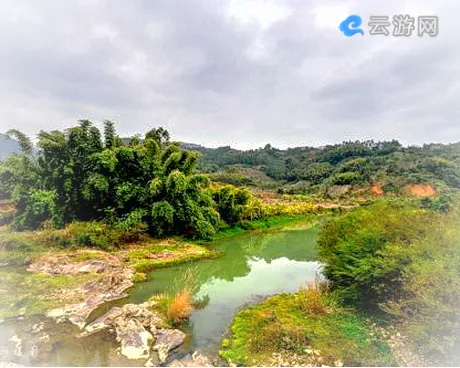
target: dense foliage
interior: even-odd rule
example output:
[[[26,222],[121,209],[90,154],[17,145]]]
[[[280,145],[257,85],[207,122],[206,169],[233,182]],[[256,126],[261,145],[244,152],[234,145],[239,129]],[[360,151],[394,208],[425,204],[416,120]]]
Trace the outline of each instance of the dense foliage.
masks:
[[[427,144],[420,147],[404,147],[397,141],[350,141],[318,148],[310,147],[298,147],[285,150],[276,149],[269,145],[259,149],[243,151],[233,149],[228,146],[215,149],[193,146],[203,154],[198,167],[202,172],[226,174],[231,182],[238,181],[236,171],[241,173],[239,181],[243,184],[257,183],[261,181],[253,180],[253,175],[247,175],[247,168],[258,170],[267,177],[266,186],[274,186],[270,180],[278,180],[278,187],[287,192],[321,191],[335,185],[382,185],[384,190],[388,192],[399,190],[403,186],[409,184],[427,183],[443,187],[460,188],[460,143],[446,145],[438,144]]]
[[[39,132],[36,150],[26,135],[16,130],[7,132],[20,143],[22,154],[13,154],[0,167],[0,190],[2,197],[11,199],[16,209],[13,225],[19,229],[34,229],[44,226],[60,227],[74,221],[104,220],[114,222],[120,230],[129,230],[134,228],[147,229],[157,236],[174,233],[209,238],[216,230],[220,220],[218,210],[222,211],[222,218],[229,223],[239,221],[250,195],[243,191],[232,192],[232,187],[215,193],[209,189],[209,179],[194,172],[199,153],[180,148],[177,143],[170,142],[169,133],[161,128],[150,130],[141,140],[138,135],[129,140],[118,138],[112,122],[106,120],[103,133],[89,121],[81,121],[78,125],[64,131]]]
[[[359,208],[344,216],[331,221],[321,232],[319,243],[321,259],[325,262],[325,274],[329,279],[333,288],[346,302],[366,308],[377,308],[390,315],[402,319],[409,335],[428,355],[442,363],[458,363],[460,358],[460,313],[458,307],[460,300],[460,231],[458,227],[460,216],[458,209],[452,209],[446,213],[423,209],[408,205],[392,203],[378,203],[371,206]]]

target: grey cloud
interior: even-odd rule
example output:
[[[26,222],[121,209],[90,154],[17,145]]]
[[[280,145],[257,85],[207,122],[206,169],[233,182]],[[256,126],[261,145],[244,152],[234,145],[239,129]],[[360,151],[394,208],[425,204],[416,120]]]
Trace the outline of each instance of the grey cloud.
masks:
[[[459,135],[457,103],[460,85],[456,80],[460,56],[453,15],[460,5],[452,0],[439,1],[436,6],[430,1],[369,1],[365,3],[354,1],[329,2],[328,4],[349,5],[352,12],[358,8],[361,15],[376,14],[418,13],[434,7],[439,13],[443,33],[435,39],[410,39],[393,42],[388,38],[345,38],[336,27],[317,25],[314,12],[318,2],[293,0],[277,2],[290,10],[286,17],[263,29],[256,21],[244,22],[228,15],[227,1],[205,1],[138,0],[134,1],[82,0],[78,2],[11,0],[0,4],[0,69],[2,101],[0,131],[16,127],[33,134],[39,129],[61,128],[84,116],[93,119],[117,119],[122,134],[141,132],[154,124],[166,125],[177,139],[213,146],[230,144],[240,147],[258,147],[270,141],[274,146],[322,144],[347,138],[378,139],[398,138],[407,143],[418,143],[433,139],[428,133],[438,121],[435,139],[449,142]]]

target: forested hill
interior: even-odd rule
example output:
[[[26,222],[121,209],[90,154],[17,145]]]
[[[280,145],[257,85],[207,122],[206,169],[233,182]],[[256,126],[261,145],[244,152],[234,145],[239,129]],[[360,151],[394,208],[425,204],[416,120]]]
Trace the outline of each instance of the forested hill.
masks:
[[[198,169],[204,172],[211,173],[217,178],[238,184],[265,184],[273,186],[284,184],[284,189],[301,192],[321,187],[330,187],[334,185],[378,185],[387,191],[396,190],[403,185],[425,183],[439,187],[460,188],[460,143],[450,144],[426,144],[420,147],[403,147],[397,140],[380,142],[368,141],[352,141],[321,147],[299,147],[283,150],[277,149],[268,144],[263,148],[243,151],[234,149],[228,146],[213,149],[195,145],[183,144],[187,148],[197,150],[202,154]]]
[[[350,141],[322,147],[296,147],[283,150],[275,148],[268,144],[263,148],[247,150],[239,150],[229,147],[209,148],[191,143],[181,143],[182,148],[201,152],[198,167],[199,171],[210,174],[216,180],[232,183],[274,188],[293,193],[324,191],[331,187],[339,185],[366,186],[376,185],[384,191],[397,191],[404,185],[421,183],[433,185],[438,188],[460,188],[460,142],[452,144],[426,144],[422,146],[403,147],[397,140],[380,142],[368,141]],[[0,159],[4,159],[13,153],[18,153],[20,149],[18,141],[0,133]]]
[[[6,158],[7,157],[13,153],[19,153],[20,151],[20,147],[17,141],[11,138],[10,138],[6,135],[0,133],[0,159]]]

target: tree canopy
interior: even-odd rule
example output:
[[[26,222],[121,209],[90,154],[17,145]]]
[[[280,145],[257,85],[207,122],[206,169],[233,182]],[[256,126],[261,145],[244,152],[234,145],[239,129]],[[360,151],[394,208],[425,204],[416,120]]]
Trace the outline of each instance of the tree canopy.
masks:
[[[135,136],[129,140],[119,138],[112,122],[105,120],[103,133],[88,120],[81,120],[79,124],[64,131],[39,131],[36,154],[30,139],[17,130],[8,132],[19,141],[23,153],[13,155],[0,166],[0,190],[3,196],[11,199],[16,208],[14,227],[21,229],[35,229],[47,222],[58,228],[73,221],[104,220],[116,219],[126,225],[143,223],[154,234],[159,236],[172,233],[208,238],[216,231],[220,218],[217,205],[209,188],[209,178],[194,174],[199,153],[180,148],[178,143],[171,142],[169,133],[164,128],[153,128],[143,136]],[[238,205],[244,204],[245,197],[240,198]],[[234,216],[225,219],[235,220]]]

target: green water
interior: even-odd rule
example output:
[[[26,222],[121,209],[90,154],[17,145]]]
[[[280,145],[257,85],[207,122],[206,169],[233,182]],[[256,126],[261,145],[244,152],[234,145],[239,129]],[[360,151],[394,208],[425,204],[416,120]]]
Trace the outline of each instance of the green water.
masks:
[[[194,293],[204,306],[193,313],[185,329],[189,334],[188,350],[198,350],[215,356],[222,338],[226,332],[236,312],[245,305],[259,301],[264,297],[282,292],[292,292],[314,280],[317,274],[319,265],[316,261],[316,245],[318,229],[308,229],[306,230],[274,231],[250,233],[214,243],[210,246],[222,253],[220,257],[153,271],[148,282],[139,284],[131,291],[129,302],[140,303],[159,293],[172,293],[183,288],[186,281],[186,274],[192,275]]]
[[[193,313],[188,325],[182,327],[188,336],[185,344],[176,352],[176,357],[198,349],[212,357],[217,357],[220,342],[236,312],[247,304],[256,302],[267,296],[282,292],[294,291],[315,279],[319,265],[316,261],[316,251],[317,229],[304,230],[252,232],[229,239],[211,243],[211,247],[221,252],[222,256],[218,258],[199,261],[154,271],[149,282],[139,284],[131,290],[129,298],[107,304],[101,309],[100,313],[115,305],[120,305],[127,302],[136,303],[144,302],[156,293],[173,293],[184,286],[186,274],[193,274],[194,296],[202,302],[203,307]],[[51,319],[40,316],[33,316],[25,319],[9,318],[0,324],[0,366],[3,360],[29,366],[143,366],[145,362],[129,360],[117,353],[118,345],[113,334],[108,331],[83,338],[76,338],[80,331],[69,323],[57,324]],[[33,333],[33,326],[39,323],[44,323],[44,332],[50,337],[50,343],[43,345],[37,340],[41,335]],[[19,351],[10,339],[14,336],[19,336],[22,340]]]

